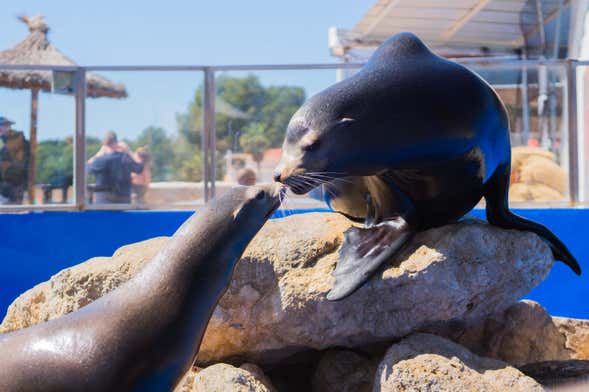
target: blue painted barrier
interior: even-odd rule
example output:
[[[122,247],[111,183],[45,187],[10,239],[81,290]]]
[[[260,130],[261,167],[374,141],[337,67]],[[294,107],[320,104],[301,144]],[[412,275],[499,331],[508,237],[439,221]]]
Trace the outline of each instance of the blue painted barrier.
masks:
[[[0,214],[0,317],[4,316],[5,309],[18,295],[37,284],[47,280],[54,274],[63,269],[95,256],[109,256],[120,246],[154,237],[171,235],[192,212],[186,211],[87,211],[83,212],[40,212],[21,214]],[[560,237],[578,259],[585,273],[580,279],[561,263],[556,264],[547,280],[526,297],[542,303],[552,315],[589,318],[589,209],[524,209],[515,212],[546,225]],[[484,219],[484,210],[473,210],[471,215]],[[316,210],[299,210],[294,213],[308,212]]]

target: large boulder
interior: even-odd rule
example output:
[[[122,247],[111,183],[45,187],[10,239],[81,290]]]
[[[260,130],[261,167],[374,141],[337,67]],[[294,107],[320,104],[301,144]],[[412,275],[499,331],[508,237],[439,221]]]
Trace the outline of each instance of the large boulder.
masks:
[[[553,317],[553,321],[560,331],[565,337],[565,346],[571,354],[570,358],[580,360],[589,360],[589,320],[576,319],[563,317]]]
[[[391,347],[387,352],[376,373],[373,390],[375,392],[420,391],[519,391],[524,392],[543,391],[542,386],[532,379],[506,363],[496,360],[477,356],[458,344],[439,336],[428,334],[414,334]]]
[[[336,346],[351,347],[399,338],[432,323],[459,319],[472,324],[488,315],[503,311],[541,282],[547,275],[553,263],[551,251],[541,239],[532,233],[501,229],[479,222],[472,221],[449,225],[417,234],[389,264],[353,295],[339,302],[328,301],[325,296],[333,284],[332,272],[338,259],[338,249],[342,241],[342,233],[351,223],[340,215],[325,213],[299,215],[268,222],[250,245],[236,268],[231,284],[212,316],[199,353],[199,363],[212,363],[236,357],[257,363],[273,362],[302,349],[323,349]],[[11,306],[2,326],[2,331],[9,331],[51,319],[78,308],[104,294],[127,279],[165,243],[165,239],[156,239],[121,248],[112,258],[95,259],[63,271],[19,297]]]
[[[492,358],[507,362],[515,366],[520,366],[531,363],[562,360],[575,359],[575,353],[566,346],[566,338],[554,320],[541,305],[533,301],[524,300],[515,304],[503,311],[491,315],[475,325],[460,325],[456,323],[447,327],[445,331],[432,331],[446,336],[477,354],[481,356]]]
[[[522,146],[512,148],[511,175],[510,188],[509,195],[510,201],[561,201],[566,199],[568,182],[568,178],[566,173],[556,162],[556,156],[551,152],[538,147]]]
[[[327,350],[322,356],[313,375],[312,388],[313,392],[368,392],[372,390],[372,385],[376,368],[379,362],[375,362],[350,350]]]
[[[432,333],[446,337],[466,347],[477,355],[497,359],[519,367],[524,365],[545,362],[576,360],[589,360],[589,320],[585,320],[562,317],[553,317],[548,314],[545,308],[538,303],[530,300],[523,300],[516,303],[505,310],[491,315],[474,324],[469,324],[459,321],[426,328],[421,331]]]
[[[275,389],[267,378],[257,366],[252,364],[245,364],[238,368],[228,364],[219,363],[196,372],[190,372],[183,385],[176,389],[175,392],[275,392]]]

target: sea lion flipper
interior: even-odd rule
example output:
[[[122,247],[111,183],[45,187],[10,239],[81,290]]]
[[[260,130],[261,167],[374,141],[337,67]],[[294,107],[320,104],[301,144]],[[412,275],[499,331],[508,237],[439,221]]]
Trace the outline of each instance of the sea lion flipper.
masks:
[[[547,228],[540,224],[526,219],[511,212],[508,207],[508,193],[510,173],[510,169],[509,165],[501,165],[495,172],[489,180],[485,187],[486,213],[488,222],[492,224],[503,228],[530,231],[540,236],[550,247],[555,259],[563,262],[573,270],[577,275],[581,275],[581,269],[576,259],[558,237]]]
[[[327,300],[340,300],[351,294],[365,283],[379,267],[391,257],[405,242],[411,233],[407,222],[401,217],[397,217],[368,228],[351,227],[344,234],[344,240],[339,252],[340,259],[333,273],[335,280],[334,286],[327,296]]]

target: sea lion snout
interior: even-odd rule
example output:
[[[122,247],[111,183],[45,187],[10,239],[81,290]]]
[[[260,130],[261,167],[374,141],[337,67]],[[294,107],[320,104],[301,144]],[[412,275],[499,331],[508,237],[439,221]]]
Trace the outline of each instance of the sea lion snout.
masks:
[[[263,207],[269,210],[269,214],[273,213],[280,205],[287,191],[286,186],[277,182],[255,186],[247,188],[248,197],[251,201],[255,201],[267,207]]]
[[[285,190],[287,186],[291,190],[296,194],[304,194],[308,192],[312,189],[316,187],[321,184],[314,178],[306,178],[304,170],[290,170],[286,169],[281,171],[274,171],[274,181],[279,184],[283,184]]]

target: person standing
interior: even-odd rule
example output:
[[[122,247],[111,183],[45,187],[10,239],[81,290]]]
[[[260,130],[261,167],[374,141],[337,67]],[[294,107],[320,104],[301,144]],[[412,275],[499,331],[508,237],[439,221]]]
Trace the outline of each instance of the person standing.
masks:
[[[119,143],[114,132],[108,132],[103,141],[103,145],[97,154],[88,160],[88,171],[96,176],[96,183],[94,192],[95,202],[99,204],[126,203],[131,203],[131,173],[141,173],[144,167],[143,163],[137,162],[134,160],[127,145]]]
[[[24,192],[27,185],[30,150],[29,144],[22,131],[18,131],[11,129],[14,122],[0,115],[0,138],[3,144],[0,150],[0,196],[5,203],[16,204],[22,204]]]
[[[145,204],[145,195],[149,187],[151,179],[151,155],[148,146],[144,146],[137,149],[134,154],[135,161],[143,163],[144,167],[142,172],[138,173],[131,173],[132,186],[133,192],[135,195],[135,202],[139,204]]]

